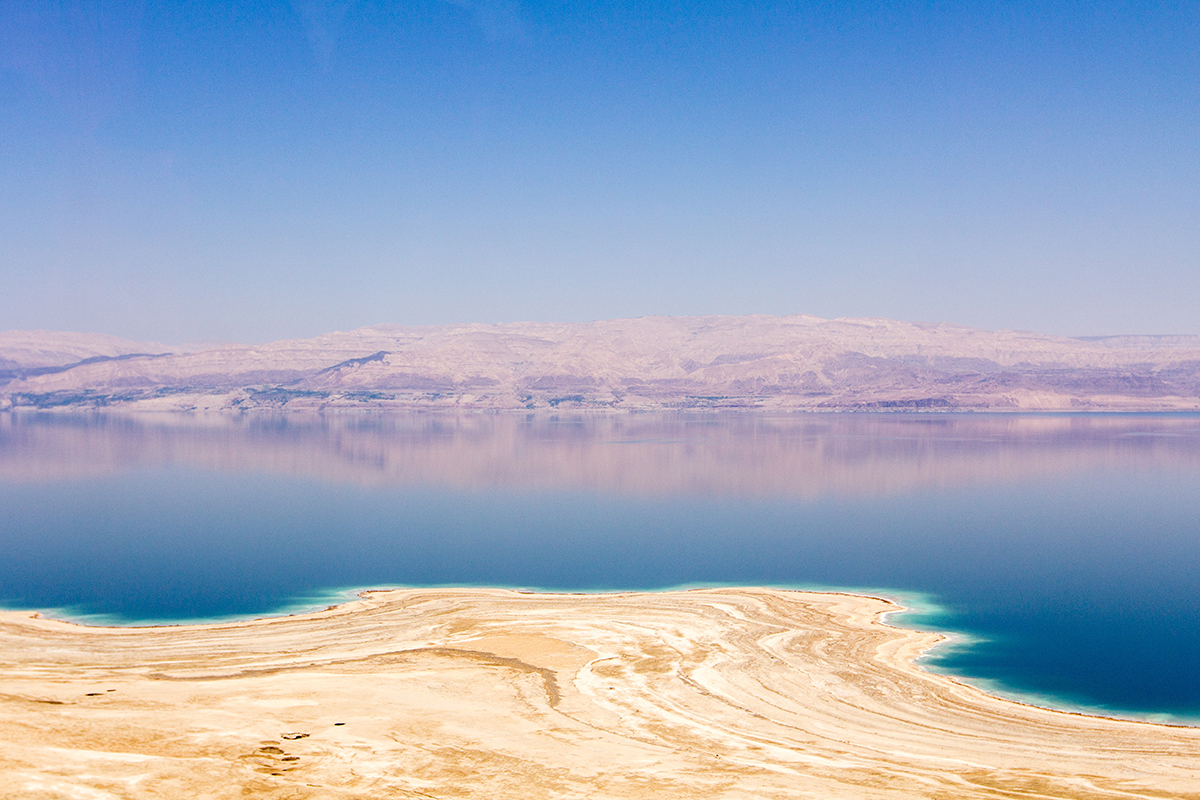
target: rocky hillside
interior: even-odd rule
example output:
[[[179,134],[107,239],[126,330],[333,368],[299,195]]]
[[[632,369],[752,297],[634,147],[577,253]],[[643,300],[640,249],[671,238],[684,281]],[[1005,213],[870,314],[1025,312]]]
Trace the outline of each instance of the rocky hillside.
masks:
[[[71,408],[113,406],[152,410],[287,408],[667,409],[1142,410],[1200,410],[1200,336],[1140,336],[1073,338],[876,319],[825,320],[809,316],[648,317],[574,324],[527,323],[417,327],[383,325],[257,346],[228,345],[189,352],[95,335],[25,332],[0,333],[0,408]]]

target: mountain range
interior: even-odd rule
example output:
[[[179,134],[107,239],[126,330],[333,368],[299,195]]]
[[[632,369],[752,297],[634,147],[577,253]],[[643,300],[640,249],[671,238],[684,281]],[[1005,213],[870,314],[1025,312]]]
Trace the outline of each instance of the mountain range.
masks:
[[[425,326],[381,325],[259,345],[224,344],[177,347],[95,334],[25,331],[0,332],[0,410],[110,408],[157,411],[283,409],[681,410],[686,409],[787,410],[1100,410],[1145,411],[1200,410],[1200,336],[1141,336],[1069,337],[871,318],[740,316],[650,317],[580,323],[526,323]]]

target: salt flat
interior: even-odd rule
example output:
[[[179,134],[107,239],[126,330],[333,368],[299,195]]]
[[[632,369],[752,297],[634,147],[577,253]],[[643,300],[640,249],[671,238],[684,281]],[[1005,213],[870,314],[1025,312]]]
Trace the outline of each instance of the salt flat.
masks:
[[[0,616],[0,797],[193,797],[782,798],[1132,798],[1200,798],[1200,730],[1054,712],[1002,700],[919,668],[913,661],[940,639],[937,634],[891,628],[882,619],[897,607],[877,598],[761,589],[727,589],[591,595],[528,594],[494,589],[427,589],[372,592],[351,603],[312,614],[198,626],[96,629],[10,611]]]

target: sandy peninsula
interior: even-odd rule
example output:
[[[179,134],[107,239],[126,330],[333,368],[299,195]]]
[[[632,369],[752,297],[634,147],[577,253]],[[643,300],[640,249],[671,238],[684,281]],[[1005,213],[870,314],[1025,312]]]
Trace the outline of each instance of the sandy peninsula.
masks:
[[[1200,730],[1066,714],[1013,703],[922,670],[913,660],[939,640],[936,634],[890,628],[881,619],[896,606],[875,598],[759,589],[722,589],[643,594],[553,595],[479,589],[381,591],[321,612],[253,621],[180,627],[94,628],[13,612],[0,613],[0,797],[10,798],[839,798],[1200,798]]]

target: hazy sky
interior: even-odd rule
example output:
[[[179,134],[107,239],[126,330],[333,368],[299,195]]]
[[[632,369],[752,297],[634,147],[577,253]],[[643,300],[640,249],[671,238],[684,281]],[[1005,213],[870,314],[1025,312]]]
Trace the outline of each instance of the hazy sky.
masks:
[[[1200,3],[539,3],[502,0],[294,0],[164,2],[0,0],[0,328],[88,330],[173,342],[196,339],[269,340],[374,324],[596,319],[661,314],[751,313],[874,316],[1072,334],[1200,332]]]

